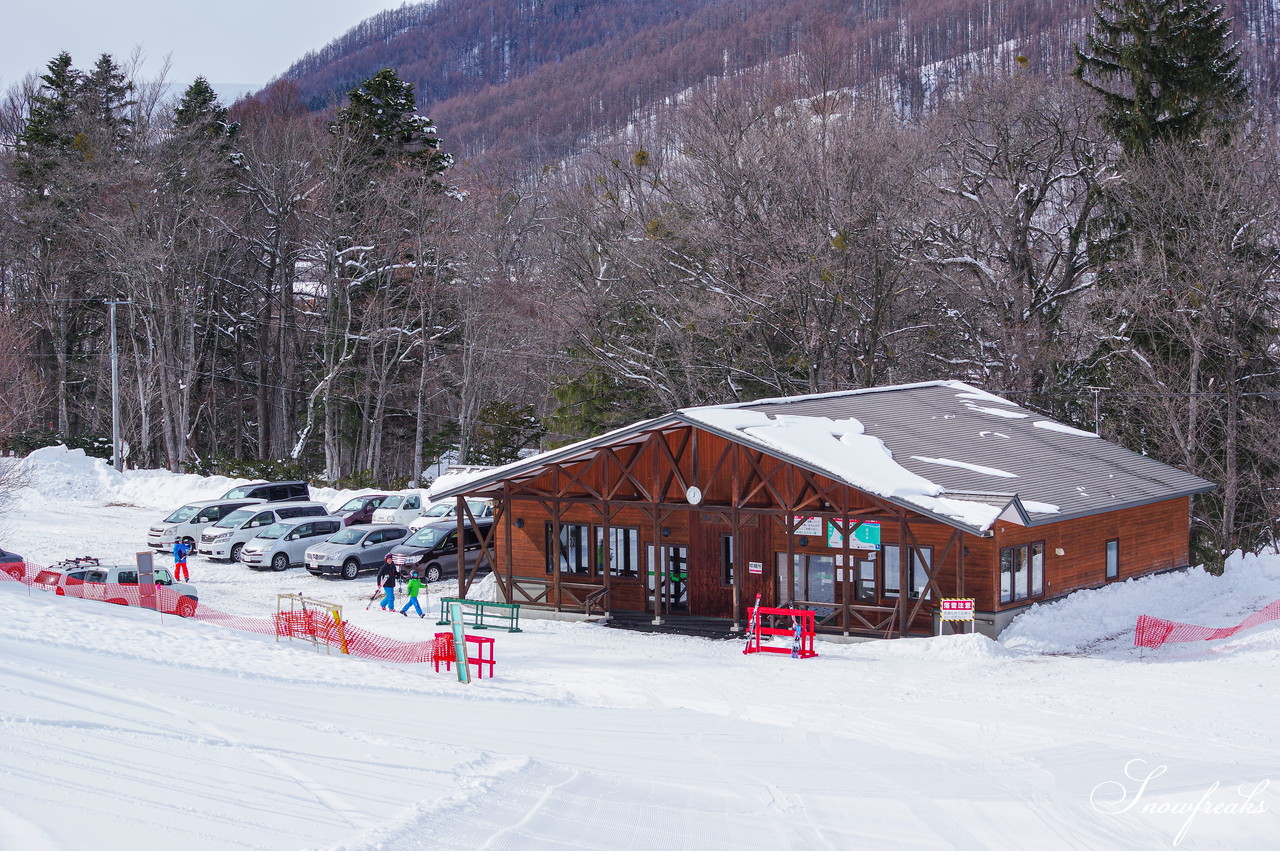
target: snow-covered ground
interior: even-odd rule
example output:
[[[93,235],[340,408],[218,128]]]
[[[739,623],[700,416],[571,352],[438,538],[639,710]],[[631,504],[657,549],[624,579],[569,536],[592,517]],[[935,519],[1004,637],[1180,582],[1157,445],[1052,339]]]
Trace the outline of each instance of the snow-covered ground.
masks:
[[[999,643],[975,636],[818,646],[818,659],[742,655],[738,642],[631,634],[594,625],[526,619],[522,634],[496,633],[497,676],[465,686],[429,667],[370,662],[150,612],[57,597],[0,581],[0,849],[624,849],[1025,849],[1274,848],[1280,831],[1280,745],[1273,721],[1280,692],[1280,624],[1259,627],[1224,642],[1175,645],[1143,654],[1131,647],[1138,613],[1224,627],[1280,596],[1280,557],[1237,559],[1221,579],[1196,571],[1128,582],[1039,608],[1015,621]],[[27,461],[32,485],[11,508],[0,545],[42,564],[81,554],[126,561],[143,548],[147,526],[183,502],[219,495],[235,482],[151,471],[119,474],[77,453],[48,448]],[[351,623],[397,639],[427,639],[436,624],[365,609],[374,580],[319,580],[299,568],[279,574],[193,559],[191,571],[203,605],[238,614],[266,616],[279,593],[298,591],[342,604]],[[326,491],[318,497],[337,505],[350,494]],[[428,604],[452,589],[440,582]]]

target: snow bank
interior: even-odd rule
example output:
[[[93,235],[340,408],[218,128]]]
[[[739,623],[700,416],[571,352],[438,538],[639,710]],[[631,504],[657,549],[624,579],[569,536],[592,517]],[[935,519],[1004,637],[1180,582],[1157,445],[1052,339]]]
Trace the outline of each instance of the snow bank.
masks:
[[[28,502],[64,503],[73,502],[101,505],[119,503],[168,510],[192,501],[217,498],[231,488],[248,480],[172,473],[165,470],[135,470],[118,472],[103,459],[87,456],[84,451],[59,445],[35,450],[23,461],[23,469],[28,479],[29,491],[21,498]]]
[[[1223,576],[1214,576],[1198,568],[1129,580],[1092,590],[1079,591],[1059,601],[1037,605],[1017,617],[999,638],[1006,648],[1042,653],[1131,652],[1134,628],[1139,613],[1208,627],[1229,627],[1280,597],[1280,554],[1257,556],[1236,554],[1228,562]],[[1280,625],[1250,631],[1280,630]]]

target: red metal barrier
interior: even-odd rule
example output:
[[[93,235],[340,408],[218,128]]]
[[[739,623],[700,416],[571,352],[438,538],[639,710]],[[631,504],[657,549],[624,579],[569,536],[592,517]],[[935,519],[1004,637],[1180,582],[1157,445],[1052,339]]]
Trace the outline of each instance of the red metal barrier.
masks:
[[[479,678],[483,678],[485,667],[487,665],[489,677],[493,677],[495,663],[494,652],[495,638],[466,635],[465,639],[469,646],[474,644],[478,655],[474,657],[468,655],[467,662],[474,667]],[[446,671],[450,670],[456,659],[453,634],[448,632],[435,633],[432,645],[432,656],[431,660],[436,671],[440,671],[440,665],[444,663]]]
[[[1136,623],[1134,645],[1154,650],[1166,643],[1171,643],[1221,639],[1230,637],[1244,630],[1272,621],[1280,620],[1280,600],[1277,600],[1247,618],[1235,626],[1222,628],[1213,628],[1175,622],[1140,614]]]
[[[743,654],[766,652],[792,654],[793,646],[789,643],[784,646],[761,645],[761,635],[794,637],[795,623],[799,623],[801,627],[801,640],[798,658],[812,658],[818,655],[814,647],[816,632],[815,614],[812,610],[756,607],[751,630],[747,636],[747,644]],[[786,628],[768,627],[763,624],[764,617],[771,615],[782,616],[792,618],[792,625]]]

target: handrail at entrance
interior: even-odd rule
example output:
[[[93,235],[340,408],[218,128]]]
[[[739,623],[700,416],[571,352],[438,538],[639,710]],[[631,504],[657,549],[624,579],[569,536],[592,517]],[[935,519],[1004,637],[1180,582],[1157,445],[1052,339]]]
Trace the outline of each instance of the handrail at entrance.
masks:
[[[609,607],[608,600],[610,589],[607,587],[601,587],[596,591],[588,595],[584,601],[585,612],[588,616],[597,614],[602,615],[608,614]]]
[[[796,600],[787,604],[796,608],[817,609],[832,609],[831,614],[817,618],[817,629],[837,630],[853,633],[871,633],[886,638],[892,637],[897,626],[899,609],[895,606],[880,606],[867,604]]]

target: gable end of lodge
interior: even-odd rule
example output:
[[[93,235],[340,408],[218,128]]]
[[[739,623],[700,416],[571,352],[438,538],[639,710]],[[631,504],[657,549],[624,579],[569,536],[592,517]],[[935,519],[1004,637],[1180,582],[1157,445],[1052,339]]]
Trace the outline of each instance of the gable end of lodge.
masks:
[[[820,634],[891,637],[936,634],[949,626],[938,621],[940,599],[974,598],[977,630],[995,637],[1025,607],[1084,588],[1189,565],[1190,497],[1214,489],[1212,483],[1025,409],[962,382],[944,381],[683,409],[504,466],[438,480],[431,490],[435,498],[458,498],[460,527],[471,515],[463,497],[493,498],[496,516],[475,566],[459,575],[459,596],[464,596],[480,570],[493,570],[502,601],[564,613],[643,612],[659,623],[684,617],[723,618],[727,631],[740,629],[758,593],[763,605],[814,609]]]

